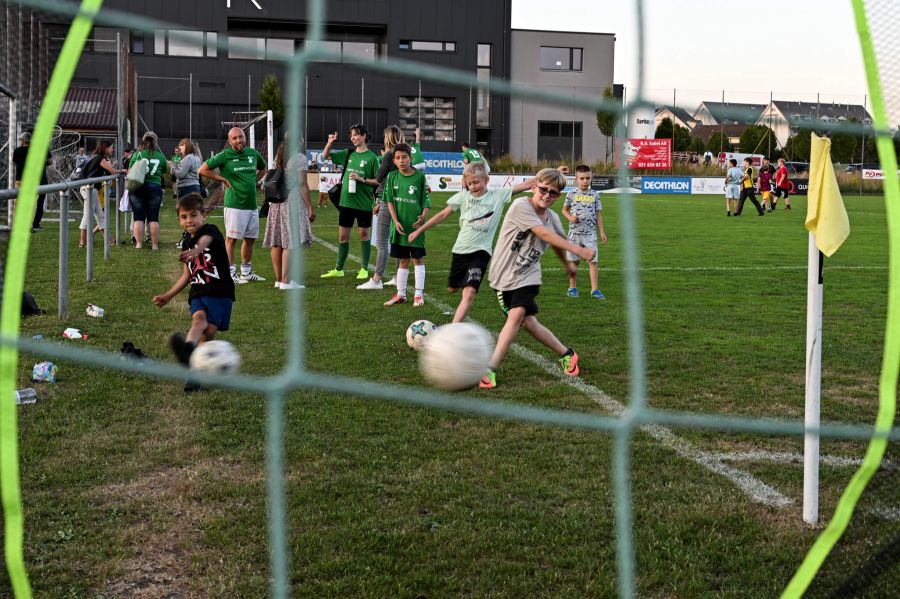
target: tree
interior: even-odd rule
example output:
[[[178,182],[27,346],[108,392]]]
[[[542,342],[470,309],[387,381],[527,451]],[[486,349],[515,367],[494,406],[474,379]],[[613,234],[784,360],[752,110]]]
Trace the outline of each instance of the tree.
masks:
[[[655,135],[655,139],[673,139],[673,151],[687,151],[691,145],[690,133],[686,128],[679,125],[673,125],[672,120],[667,117],[661,121],[656,130]]]
[[[605,161],[609,163],[610,151],[610,144],[615,129],[616,119],[616,113],[611,111],[604,110],[603,108],[597,108],[596,119],[597,126],[600,131],[606,138],[606,154]],[[612,88],[608,86],[603,90],[603,100],[608,103],[614,100]]]
[[[742,133],[740,139],[740,148],[742,153],[752,153],[769,155],[769,147],[775,148],[777,144],[774,134],[767,126],[761,125],[749,125]]]
[[[734,146],[728,140],[727,135],[720,131],[717,131],[712,134],[709,141],[706,145],[706,148],[714,154],[718,154],[720,152],[734,152]]]
[[[784,149],[785,154],[790,160],[807,162],[810,160],[811,138],[811,133],[807,130],[802,130],[798,133],[790,137],[787,142]]]
[[[260,111],[272,110],[273,114],[273,126],[276,128],[280,127],[283,122],[285,113],[281,92],[276,78],[274,74],[270,74],[266,76],[260,91]]]
[[[706,150],[706,146],[703,141],[700,137],[695,137],[691,139],[690,147],[690,151],[697,154],[703,154]]]

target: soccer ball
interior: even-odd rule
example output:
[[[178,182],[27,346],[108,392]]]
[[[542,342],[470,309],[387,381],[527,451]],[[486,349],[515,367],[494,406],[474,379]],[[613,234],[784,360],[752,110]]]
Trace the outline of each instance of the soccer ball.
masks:
[[[490,333],[480,326],[469,323],[454,323],[441,326],[428,337],[428,342],[422,346],[419,356],[420,372],[431,385],[446,391],[457,391],[475,387],[485,373],[494,348],[494,340]]]
[[[190,367],[195,370],[219,374],[234,374],[239,370],[241,363],[240,355],[234,346],[226,341],[214,340],[199,345],[190,355]]]
[[[406,340],[409,347],[417,351],[421,348],[426,338],[433,334],[437,327],[435,324],[427,320],[417,320],[410,325],[406,332]]]

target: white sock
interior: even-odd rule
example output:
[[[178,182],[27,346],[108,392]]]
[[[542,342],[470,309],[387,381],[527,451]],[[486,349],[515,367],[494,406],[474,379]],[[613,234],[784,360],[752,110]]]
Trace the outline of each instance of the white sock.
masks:
[[[415,291],[415,296],[422,296],[424,292],[425,276],[425,265],[423,264],[421,265],[417,265],[414,267]]]
[[[242,263],[240,267],[241,269],[241,274],[245,276],[250,274],[252,270],[252,263],[247,262],[249,263]]]
[[[230,264],[230,273],[232,277],[234,277],[236,272],[236,267],[233,263],[231,266]]]
[[[406,296],[407,283],[409,274],[409,268],[398,268],[396,276],[397,288],[397,294],[403,297],[407,297]]]

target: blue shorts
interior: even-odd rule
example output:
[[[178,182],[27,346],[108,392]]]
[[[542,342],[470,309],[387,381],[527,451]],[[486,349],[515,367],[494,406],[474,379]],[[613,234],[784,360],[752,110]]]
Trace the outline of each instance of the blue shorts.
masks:
[[[227,331],[229,327],[233,304],[233,300],[226,298],[206,296],[202,296],[191,299],[189,302],[192,315],[198,311],[205,310],[208,323],[217,327],[218,331]]]
[[[192,184],[184,186],[180,187],[177,187],[177,198],[180,199],[185,196],[191,193],[201,193],[201,188],[199,184]]]

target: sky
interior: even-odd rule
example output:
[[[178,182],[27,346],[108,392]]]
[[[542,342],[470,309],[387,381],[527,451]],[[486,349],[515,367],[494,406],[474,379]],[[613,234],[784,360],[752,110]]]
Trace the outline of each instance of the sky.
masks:
[[[767,103],[772,92],[774,99],[812,101],[832,102],[862,104],[867,94],[862,57],[850,0],[796,0],[756,3],[723,0],[645,0],[645,96],[660,103],[671,104],[674,96],[676,103],[692,112],[704,100],[720,101],[724,89],[726,101]],[[638,85],[636,6],[633,0],[553,0],[551,10],[545,0],[512,0],[512,28],[611,33],[616,34],[614,83],[624,83],[629,93],[635,93]]]

